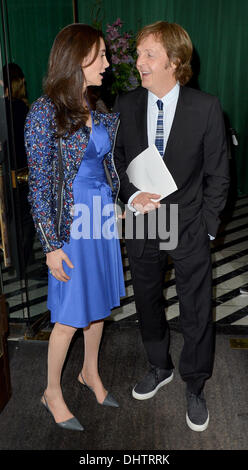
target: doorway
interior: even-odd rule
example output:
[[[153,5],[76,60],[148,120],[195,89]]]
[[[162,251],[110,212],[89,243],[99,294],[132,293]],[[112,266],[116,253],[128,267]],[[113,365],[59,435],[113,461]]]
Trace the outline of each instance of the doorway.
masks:
[[[1,228],[0,241],[0,293],[4,295],[8,312],[9,328],[11,337],[33,337],[49,320],[49,314],[46,303],[47,295],[47,268],[42,248],[35,232],[28,199],[28,169],[24,144],[24,126],[27,113],[32,102],[42,94],[42,81],[46,72],[49,53],[54,38],[60,29],[66,25],[75,21],[75,2],[71,0],[60,0],[31,2],[27,0],[0,0],[0,37],[1,41],[0,56],[0,207],[0,224]]]

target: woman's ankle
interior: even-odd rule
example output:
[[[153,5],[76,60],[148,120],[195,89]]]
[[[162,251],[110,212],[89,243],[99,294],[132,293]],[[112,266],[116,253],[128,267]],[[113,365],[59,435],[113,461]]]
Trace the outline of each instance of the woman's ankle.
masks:
[[[47,387],[44,391],[44,395],[47,399],[54,400],[59,398],[63,399],[63,396],[61,388],[57,388]]]
[[[92,372],[91,370],[84,368],[80,371],[79,375],[79,379],[80,377],[81,381],[85,381],[88,384],[89,381],[89,385],[101,382],[101,379],[99,375],[98,371]]]

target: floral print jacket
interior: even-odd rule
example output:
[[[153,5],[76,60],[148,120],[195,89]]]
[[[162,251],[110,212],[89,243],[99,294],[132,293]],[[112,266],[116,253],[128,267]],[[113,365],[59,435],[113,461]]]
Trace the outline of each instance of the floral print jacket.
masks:
[[[73,218],[73,182],[82,161],[89,139],[89,129],[84,126],[70,136],[65,136],[61,142],[63,172],[61,177],[59,166],[59,141],[55,135],[56,128],[55,121],[55,106],[49,97],[43,95],[34,102],[28,114],[25,126],[25,143],[29,169],[29,193],[28,197],[35,226],[45,253],[61,248],[64,242],[68,242],[70,238],[70,228]],[[119,121],[119,113],[105,114],[95,111],[93,113],[94,124],[103,123],[109,135],[112,149],[113,149]],[[119,192],[119,179],[114,164],[112,150],[104,158],[104,166],[108,182],[111,187],[115,203]]]

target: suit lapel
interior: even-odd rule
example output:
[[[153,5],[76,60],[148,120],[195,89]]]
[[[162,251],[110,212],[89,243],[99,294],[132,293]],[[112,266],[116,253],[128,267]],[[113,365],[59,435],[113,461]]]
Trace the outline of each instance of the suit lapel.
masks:
[[[141,148],[141,151],[145,150],[148,146],[147,120],[147,113],[148,95],[148,91],[143,88],[139,89],[141,90],[140,94],[136,102],[136,107],[135,116],[136,120],[137,138],[139,140]]]
[[[183,141],[184,130],[185,126],[185,120],[187,119],[188,107],[189,104],[185,98],[184,87],[180,86],[180,90],[177,104],[175,114],[170,132],[165,151],[163,159],[166,161],[172,156],[175,143],[175,141],[178,142],[179,137]]]
[[[178,138],[183,141],[184,130],[185,126],[185,120],[187,120],[188,110],[191,105],[190,101],[187,97],[187,95],[183,86],[180,86],[180,90],[177,104],[175,114],[166,147],[163,159],[167,162],[169,160],[174,158],[174,153],[175,141],[178,145]],[[140,153],[148,147],[147,119],[148,94],[148,90],[141,87],[140,94],[137,99],[136,104],[135,114],[137,134],[137,140],[140,145]]]

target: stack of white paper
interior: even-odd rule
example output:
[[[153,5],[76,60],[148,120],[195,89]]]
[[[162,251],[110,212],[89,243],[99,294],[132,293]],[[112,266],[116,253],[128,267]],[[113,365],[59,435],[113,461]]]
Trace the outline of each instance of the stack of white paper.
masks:
[[[141,153],[135,158],[132,161],[129,165],[126,171],[130,181],[135,186],[140,190],[146,192],[159,194],[161,196],[158,200],[162,199],[177,190],[177,186],[173,178],[155,145],[153,144]]]

